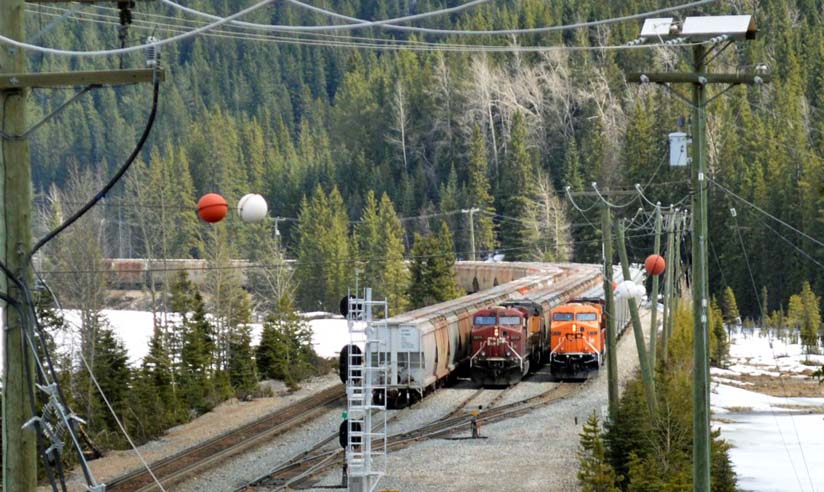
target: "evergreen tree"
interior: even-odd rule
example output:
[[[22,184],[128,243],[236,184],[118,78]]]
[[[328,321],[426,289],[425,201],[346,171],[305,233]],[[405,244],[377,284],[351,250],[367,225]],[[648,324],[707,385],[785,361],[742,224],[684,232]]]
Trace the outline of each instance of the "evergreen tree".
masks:
[[[241,399],[249,399],[253,394],[256,387],[257,377],[251,344],[251,327],[247,324],[242,324],[235,327],[229,335],[228,371],[230,384],[234,388],[236,396]]]
[[[724,327],[724,317],[716,299],[713,297],[711,301],[710,312],[710,360],[711,364],[717,367],[722,367],[728,354],[729,348],[726,331]]]
[[[475,259],[483,259],[483,253],[492,251],[495,246],[495,230],[492,218],[495,211],[488,174],[489,165],[487,156],[485,143],[479,127],[475,125],[473,129],[467,173],[467,182],[465,190],[466,208],[479,208],[479,211],[471,217],[475,220],[475,242],[476,252],[482,253]]]
[[[455,261],[454,253],[452,249],[451,234],[446,223],[442,221],[440,234],[424,236],[416,234],[411,254],[411,283],[409,289],[410,304],[414,309],[456,298],[460,295],[460,291],[455,280],[452,268]]]
[[[821,325],[821,317],[820,310],[821,298],[815,295],[811,287],[810,283],[805,281],[802,287],[801,298],[803,303],[801,329],[800,333],[802,342],[807,354],[818,353],[818,335]]]
[[[188,278],[185,272],[180,272],[172,291],[171,304],[175,312],[180,315],[181,347],[181,356],[179,374],[181,397],[185,403],[186,408],[193,410],[196,414],[210,410],[219,402],[212,379],[216,348],[213,328],[207,317],[206,307],[199,291]]]
[[[305,309],[323,309],[330,311],[336,307],[341,295],[345,293],[351,276],[348,218],[340,192],[335,186],[327,197],[322,188],[318,185],[310,202],[303,200],[298,225],[299,244],[297,254],[298,264],[296,273],[300,281],[298,296],[300,306]]]
[[[528,227],[524,227],[524,222],[529,222],[529,199],[534,189],[535,173],[533,160],[527,148],[527,129],[521,113],[516,113],[512,121],[512,126],[506,162],[502,173],[500,191],[498,199],[500,204],[497,208],[501,210],[502,216],[499,238],[507,259],[516,261],[528,259],[532,241],[531,232]]]
[[[577,476],[583,492],[620,492],[617,483],[621,481],[622,477],[618,477],[606,459],[606,449],[599,430],[598,420],[594,411],[587,420],[580,435],[580,442],[578,456],[580,462]]]
[[[309,376],[319,374],[322,370],[322,365],[312,346],[312,332],[308,325],[298,314],[287,297],[283,297],[279,300],[277,310],[272,314],[268,316],[264,324],[260,344],[256,350],[256,362],[259,373],[264,377],[283,380],[293,390],[297,389],[299,382]]]
[[[722,309],[724,322],[731,325],[739,322],[740,316],[735,296],[733,290],[729,286],[725,288],[723,295]]]
[[[396,213],[392,202],[387,194],[382,194],[379,211],[379,220],[384,233],[382,244],[382,265],[384,274],[383,283],[383,292],[389,304],[390,315],[392,315],[406,311],[409,303],[407,296],[407,290],[409,282],[409,272],[404,257],[404,249],[403,240],[404,230],[399,218]]]

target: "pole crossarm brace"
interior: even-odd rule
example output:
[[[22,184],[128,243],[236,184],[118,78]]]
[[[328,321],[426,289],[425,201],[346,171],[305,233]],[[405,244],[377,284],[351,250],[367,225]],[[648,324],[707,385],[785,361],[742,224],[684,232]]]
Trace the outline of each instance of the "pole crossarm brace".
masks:
[[[65,101],[49,114],[20,134],[14,135],[10,135],[0,130],[0,138],[8,140],[22,140],[32,133],[44,124],[59,114],[69,105],[94,88],[101,87],[97,85],[90,85],[85,87],[74,95]]]
[[[658,84],[681,83],[689,83],[705,85],[710,84],[731,84],[735,85],[740,84],[757,85],[770,82],[772,77],[768,74],[759,75],[755,74],[729,74],[698,72],[682,73],[674,72],[670,73],[666,72],[645,73],[639,72],[627,73],[627,81],[633,83],[654,83]]]
[[[28,88],[55,88],[81,86],[125,85],[152,82],[155,70],[151,68],[144,69],[132,69],[110,70],[65,72],[23,73],[0,74],[0,91],[4,91]],[[156,73],[160,81],[165,80],[165,71],[159,68]]]

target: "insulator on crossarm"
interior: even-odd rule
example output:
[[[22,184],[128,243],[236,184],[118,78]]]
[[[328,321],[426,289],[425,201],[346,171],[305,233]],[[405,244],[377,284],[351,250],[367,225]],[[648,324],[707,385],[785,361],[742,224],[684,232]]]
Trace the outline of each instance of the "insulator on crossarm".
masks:
[[[153,68],[159,65],[160,61],[160,47],[155,44],[159,40],[153,36],[149,36],[146,40],[147,47],[145,48],[146,64],[147,67]]]

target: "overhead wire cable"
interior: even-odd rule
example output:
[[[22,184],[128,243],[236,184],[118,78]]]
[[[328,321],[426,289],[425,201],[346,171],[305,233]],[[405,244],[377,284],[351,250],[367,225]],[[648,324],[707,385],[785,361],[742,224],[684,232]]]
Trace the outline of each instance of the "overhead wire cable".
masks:
[[[632,204],[637,198],[637,194],[630,199],[630,200],[625,203],[620,205],[614,204],[608,201],[601,193],[598,188],[597,182],[592,182],[591,185],[596,194],[602,202],[610,208],[617,209],[622,209]]]
[[[0,35],[0,41],[15,47],[53,55],[81,57],[93,57],[117,55],[139,51],[151,47],[157,47],[187,39],[225,24],[259,9],[273,2],[275,0],[263,0],[251,6],[214,22],[181,34],[149,43],[122,48],[103,50],[91,50],[85,51],[69,50],[50,48],[18,41],[2,35]]]
[[[449,53],[534,53],[557,52],[607,51],[636,50],[657,47],[669,48],[669,45],[635,45],[567,46],[563,45],[541,46],[459,44],[414,42],[403,40],[372,38],[372,42],[351,42],[264,35],[245,34],[231,31],[221,31],[212,29],[207,32],[200,33],[204,36],[231,40],[267,42],[281,44],[334,48],[366,49],[384,51],[440,52]],[[66,51],[57,53],[48,48],[50,54],[60,54],[71,56],[82,56],[86,53],[94,53],[88,56],[102,56],[122,54],[117,49],[95,52]],[[134,28],[153,32],[158,30],[184,34],[188,32],[182,29],[178,30],[170,27],[159,28],[142,25],[133,26]],[[117,22],[75,17],[79,21],[118,26]],[[139,45],[149,47],[158,43]],[[175,36],[174,40],[180,40],[180,36]],[[137,45],[127,49],[138,48]],[[55,16],[58,14],[43,14]]]
[[[581,22],[571,24],[528,28],[522,28],[491,30],[475,30],[441,29],[392,25],[392,21],[383,21],[379,24],[364,25],[366,27],[372,25],[386,29],[421,32],[431,34],[480,36],[489,35],[503,35],[534,34],[570,30],[619,23],[644,18],[655,15],[698,7],[706,4],[718,2],[720,0],[699,0],[679,5],[628,15],[600,20]],[[290,4],[339,19],[359,23],[340,26],[333,26],[337,29],[346,29],[359,28],[370,21],[344,15],[325,9],[307,4],[298,0],[285,0]],[[164,4],[174,3],[169,0],[160,0]],[[256,27],[265,27],[265,25],[257,24]]]
[[[807,234],[781,219],[771,214],[757,205],[745,199],[720,183],[711,177],[707,176],[706,178],[709,182],[725,192],[769,218],[818,245],[824,248],[824,242],[821,241]]]
[[[24,264],[29,264],[31,260],[38,250],[78,220],[106,196],[128,170],[141,151],[154,125],[158,107],[159,91],[159,79],[156,65],[153,75],[153,87],[152,104],[149,116],[143,131],[136,145],[126,160],[112,177],[95,196],[73,214],[54,229],[48,233],[35,244],[27,255]]]
[[[384,26],[400,22],[407,22],[459,12],[477,5],[489,2],[491,0],[472,0],[468,2],[452,7],[426,12],[389,19],[372,21],[356,19],[357,24],[348,24],[309,26],[277,25],[260,24],[231,20],[232,25],[249,27],[260,30],[297,31],[327,31],[359,29]],[[170,0],[158,0],[163,4],[175,9],[194,15],[215,20],[223,20],[223,17],[212,14],[181,5]]]

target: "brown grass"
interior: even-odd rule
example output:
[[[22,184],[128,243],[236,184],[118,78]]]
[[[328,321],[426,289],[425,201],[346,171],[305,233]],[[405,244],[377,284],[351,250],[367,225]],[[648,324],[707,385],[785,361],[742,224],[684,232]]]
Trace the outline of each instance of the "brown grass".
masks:
[[[778,377],[763,375],[725,375],[724,377],[729,379],[738,381],[742,383],[751,383],[753,384],[740,385],[741,388],[777,397],[824,397],[824,384],[820,384],[816,379],[799,378],[787,376]]]

